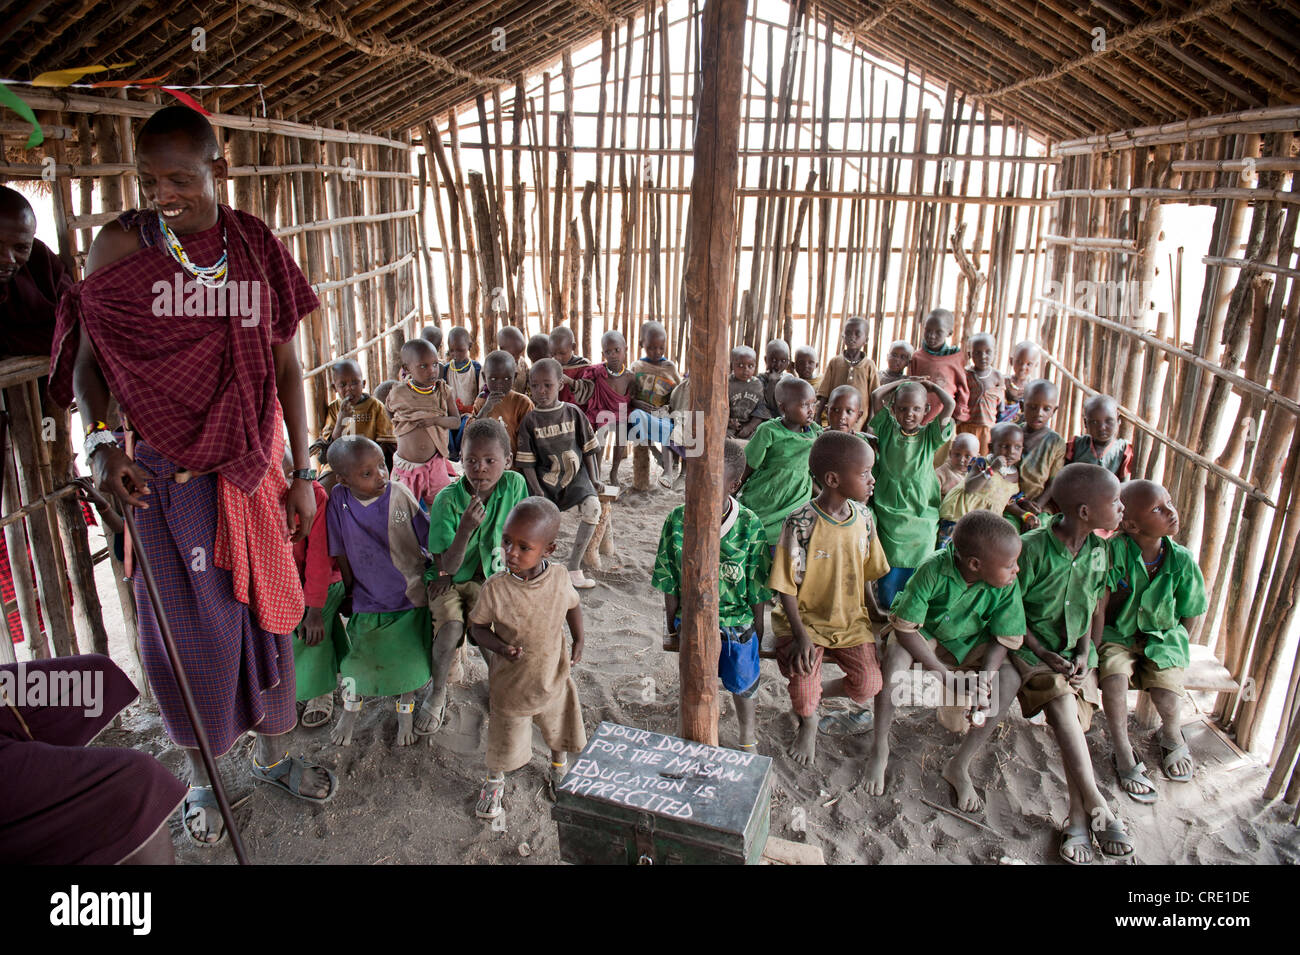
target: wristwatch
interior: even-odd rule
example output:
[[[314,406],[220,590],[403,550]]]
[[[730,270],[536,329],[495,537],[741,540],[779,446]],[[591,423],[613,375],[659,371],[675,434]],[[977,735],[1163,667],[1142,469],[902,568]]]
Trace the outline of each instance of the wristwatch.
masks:
[[[317,478],[317,473],[315,469],[299,469],[291,472],[289,477],[293,480],[315,481]]]

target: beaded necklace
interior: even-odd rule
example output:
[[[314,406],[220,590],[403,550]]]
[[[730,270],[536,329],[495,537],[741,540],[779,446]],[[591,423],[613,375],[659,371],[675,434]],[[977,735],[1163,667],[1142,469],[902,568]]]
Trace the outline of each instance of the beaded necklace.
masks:
[[[1143,563],[1145,567],[1150,568],[1154,567],[1160,564],[1165,555],[1165,546],[1164,541],[1162,538],[1157,556],[1153,560],[1148,562],[1144,558]]]
[[[625,373],[627,369],[626,362],[620,370],[616,372],[611,369],[606,363],[607,373],[610,377],[618,377]]]
[[[531,578],[522,577],[507,568],[507,572],[516,579],[522,582],[530,582],[545,573],[549,565],[549,561],[545,558],[542,558],[541,565],[541,570]]]
[[[171,257],[180,265],[183,270],[203,286],[214,288],[223,288],[228,279],[227,233],[224,220],[222,226],[222,254],[218,261],[210,266],[198,266],[191,262],[181,242],[167,224],[163,216],[159,212],[158,220],[164,243]]]
[[[463,366],[458,366],[453,358],[450,363],[450,369],[458,374],[467,373],[472,367],[472,359],[467,359]]]
[[[428,395],[432,394],[435,388],[436,384],[430,384],[427,388],[423,388],[415,384],[413,380],[408,382],[409,387],[418,394],[423,395]]]

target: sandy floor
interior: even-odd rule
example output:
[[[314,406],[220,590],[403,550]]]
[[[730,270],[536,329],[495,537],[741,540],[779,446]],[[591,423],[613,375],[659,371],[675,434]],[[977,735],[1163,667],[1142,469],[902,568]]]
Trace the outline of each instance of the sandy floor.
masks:
[[[559,850],[545,787],[546,750],[536,737],[534,763],[509,778],[504,824],[497,830],[475,818],[472,807],[482,779],[487,720],[485,666],[474,656],[461,683],[453,687],[447,723],[439,735],[408,748],[394,747],[395,717],[391,702],[368,703],[351,748],[332,746],[326,730],[296,730],[294,748],[337,772],[341,784],[333,802],[313,806],[251,781],[246,771],[251,736],[221,761],[246,844],[253,860],[265,863],[558,863]],[[829,863],[1055,862],[1059,825],[1066,810],[1066,788],[1050,730],[1024,721],[1016,706],[974,768],[975,782],[989,803],[978,819],[987,830],[925,804],[952,807],[951,790],[938,773],[959,738],[938,724],[931,709],[905,708],[895,723],[887,794],[873,799],[858,789],[870,736],[820,740],[815,767],[802,771],[782,754],[794,732],[784,685],[773,661],[764,661],[759,703],[760,751],[776,757],[772,833],[821,846]],[[575,673],[589,730],[605,719],[667,733],[677,729],[678,657],[660,650],[662,601],[648,583],[661,523],[682,492],[633,492],[626,486],[616,511],[616,541],[624,566],[597,576],[600,586],[583,594],[588,649]],[[1161,801],[1142,807],[1123,795],[1110,768],[1110,747],[1099,718],[1088,736],[1101,786],[1128,825],[1142,863],[1300,863],[1300,829],[1287,822],[1291,807],[1265,805],[1260,797],[1268,771],[1259,762],[1236,756],[1205,727],[1187,731],[1198,765],[1191,785],[1157,780]],[[183,776],[183,759],[169,747],[156,714],[137,702],[100,742],[144,748]],[[211,850],[190,845],[175,817],[172,824],[179,859],[186,863],[233,863],[228,843]],[[104,575],[101,587],[117,660],[125,660],[120,617],[110,581]],[[725,694],[721,743],[735,746],[735,715]],[[1134,734],[1148,767],[1160,766],[1155,742]],[[573,533],[572,511],[561,532],[561,557]],[[807,818],[806,832],[793,828],[799,817]]]

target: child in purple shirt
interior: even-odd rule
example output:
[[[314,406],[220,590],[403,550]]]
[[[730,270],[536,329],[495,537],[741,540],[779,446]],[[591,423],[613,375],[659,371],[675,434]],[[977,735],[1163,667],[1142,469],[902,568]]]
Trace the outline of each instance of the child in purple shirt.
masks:
[[[336,558],[345,590],[344,612],[349,614],[347,629],[349,649],[339,665],[343,683],[343,715],[330,736],[335,745],[350,745],[363,696],[398,696],[398,746],[415,742],[413,694],[431,680],[431,625],[423,576],[428,558],[421,544],[428,539],[429,521],[411,492],[401,482],[390,482],[381,448],[368,438],[354,435],[335,440],[328,452],[330,467],[339,478],[327,504],[326,525],[330,554]]]

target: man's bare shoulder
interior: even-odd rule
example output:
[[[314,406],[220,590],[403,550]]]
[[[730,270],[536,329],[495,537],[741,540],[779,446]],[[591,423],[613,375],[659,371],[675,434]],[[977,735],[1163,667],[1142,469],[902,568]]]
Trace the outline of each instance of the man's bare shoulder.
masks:
[[[104,226],[99,232],[94,240],[88,253],[85,272],[87,276],[120,260],[139,250],[141,246],[138,234],[135,230],[124,228],[119,222],[113,222]]]

